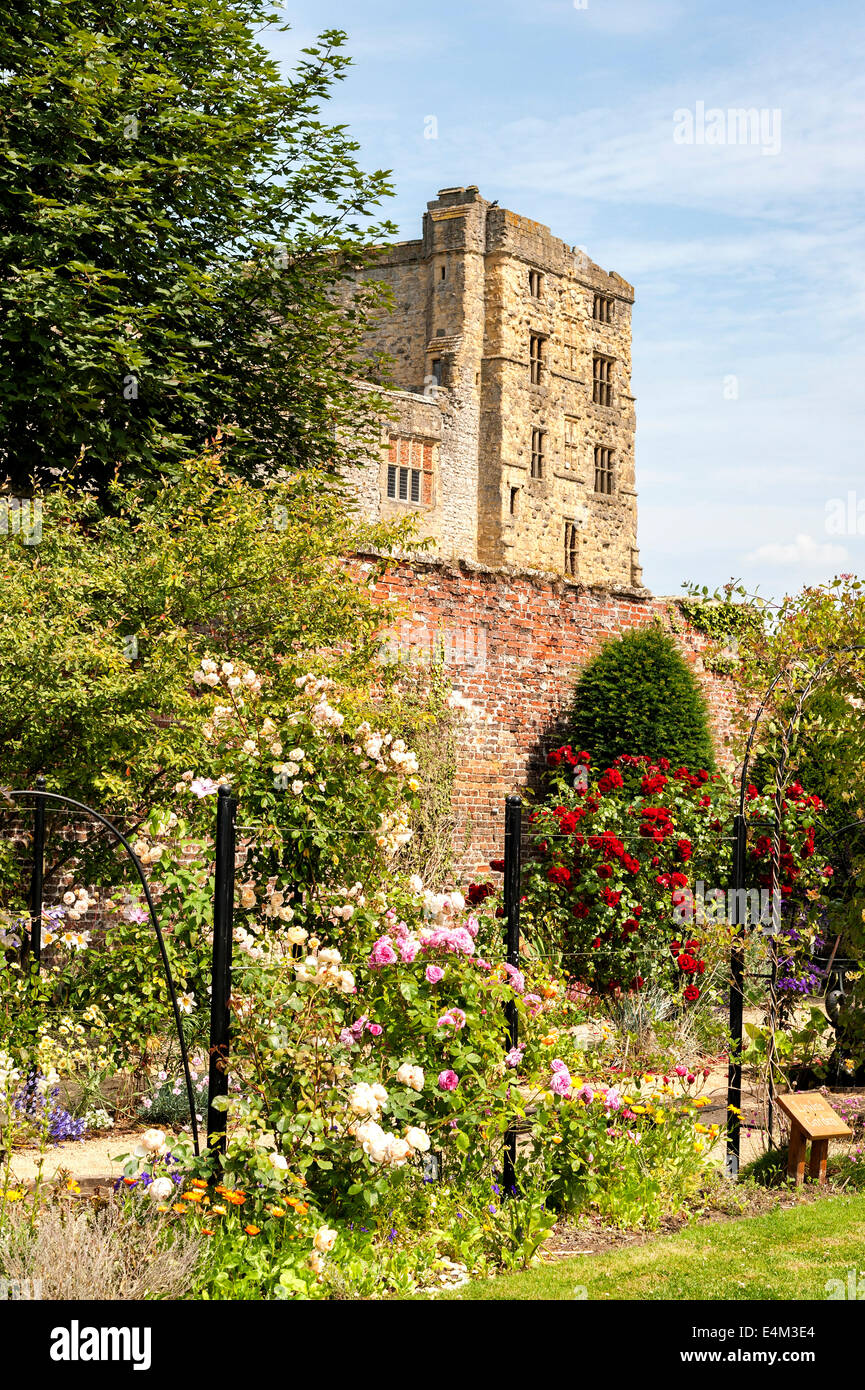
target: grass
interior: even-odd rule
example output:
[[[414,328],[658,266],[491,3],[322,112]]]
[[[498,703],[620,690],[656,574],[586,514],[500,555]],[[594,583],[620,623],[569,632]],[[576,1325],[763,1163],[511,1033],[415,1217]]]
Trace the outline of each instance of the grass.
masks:
[[[445,1297],[452,1299],[485,1300],[671,1300],[827,1300],[826,1280],[846,1280],[847,1271],[865,1266],[865,1195],[828,1198],[755,1217],[695,1225],[671,1237],[605,1254],[561,1259],[520,1273],[471,1283]]]

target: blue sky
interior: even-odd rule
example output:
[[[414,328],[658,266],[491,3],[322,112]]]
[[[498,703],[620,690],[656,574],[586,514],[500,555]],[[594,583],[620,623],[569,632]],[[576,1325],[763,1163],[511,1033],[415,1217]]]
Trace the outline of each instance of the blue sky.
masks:
[[[434,5],[407,5],[406,0],[296,0],[283,11],[294,32],[266,40],[287,65],[325,26],[346,29],[355,64],[330,106],[330,117],[349,123],[367,166],[392,169],[397,194],[387,211],[405,238],[419,235],[421,213],[438,188],[475,183],[483,195],[548,226],[636,285],[632,385],[637,398],[637,485],[644,580],[657,594],[676,594],[685,579],[713,587],[731,577],[776,596],[843,571],[865,570],[865,19],[854,0],[438,0]],[[761,144],[674,141],[674,112],[755,107],[766,112],[768,149],[780,130],[780,149],[765,154]],[[827,505],[852,493],[861,502],[863,535],[827,529]],[[437,138],[424,138],[434,115]]]

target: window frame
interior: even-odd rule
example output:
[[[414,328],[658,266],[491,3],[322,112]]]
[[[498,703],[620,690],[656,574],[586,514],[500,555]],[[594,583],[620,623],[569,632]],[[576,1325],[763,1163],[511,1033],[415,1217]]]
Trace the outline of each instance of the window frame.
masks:
[[[616,452],[612,447],[601,444],[595,444],[593,453],[594,461],[594,494],[601,496],[613,496],[616,491],[615,477],[616,463]]]
[[[593,403],[608,408],[612,407],[614,403],[614,377],[615,359],[603,354],[593,353],[592,394]]]
[[[530,384],[540,386],[544,385],[544,373],[546,365],[546,347],[547,339],[545,335],[535,332],[530,332],[529,354],[530,376]]]
[[[531,452],[530,477],[538,481],[544,481],[546,476],[546,450],[547,430],[540,426],[532,426],[531,441]]]

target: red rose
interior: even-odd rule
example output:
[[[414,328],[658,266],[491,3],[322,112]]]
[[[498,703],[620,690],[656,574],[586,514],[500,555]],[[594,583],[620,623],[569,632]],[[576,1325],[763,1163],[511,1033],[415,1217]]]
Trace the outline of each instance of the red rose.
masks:
[[[566,884],[570,882],[571,875],[569,870],[563,866],[557,865],[550,868],[547,875],[549,881],[554,884]]]
[[[547,765],[552,768],[560,765],[562,761],[562,756],[560,752],[553,750],[547,754]]]
[[[505,864],[503,859],[497,859],[490,862],[490,869],[495,872],[504,872]]]
[[[685,988],[683,996],[686,1002],[691,1003],[695,1002],[700,996],[700,989],[694,985],[689,985]]]
[[[586,903],[580,901],[573,905],[572,914],[577,919],[582,920],[588,917],[590,909]]]
[[[607,863],[603,863],[598,866],[597,871],[599,877],[606,879],[612,878],[613,872],[613,866]]]

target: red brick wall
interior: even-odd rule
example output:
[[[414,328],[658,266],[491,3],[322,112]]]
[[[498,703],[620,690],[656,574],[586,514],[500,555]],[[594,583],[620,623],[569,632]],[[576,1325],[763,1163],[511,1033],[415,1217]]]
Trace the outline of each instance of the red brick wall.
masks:
[[[502,854],[504,797],[531,784],[543,766],[546,750],[563,741],[562,715],[569,703],[577,670],[607,637],[667,616],[667,602],[635,591],[611,592],[588,591],[550,578],[528,575],[512,576],[470,565],[451,566],[424,560],[396,563],[375,590],[382,598],[402,602],[406,616],[391,637],[403,652],[422,660],[435,641],[443,651],[448,679],[471,705],[459,716],[455,792],[461,867],[466,874]],[[678,642],[699,677],[709,703],[719,760],[728,763],[733,702],[729,680],[704,671],[699,654],[706,640],[690,629]],[[462,851],[469,830],[470,850]]]

